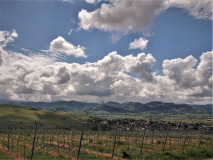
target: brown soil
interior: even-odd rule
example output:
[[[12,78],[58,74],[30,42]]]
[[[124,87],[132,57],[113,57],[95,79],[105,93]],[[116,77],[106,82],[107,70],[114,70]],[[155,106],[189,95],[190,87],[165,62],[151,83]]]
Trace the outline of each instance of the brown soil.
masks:
[[[25,159],[25,157],[21,155],[17,155],[17,153],[9,151],[6,150],[8,149],[0,144],[0,152],[4,153],[3,154],[11,156],[13,159],[17,160],[21,160]]]

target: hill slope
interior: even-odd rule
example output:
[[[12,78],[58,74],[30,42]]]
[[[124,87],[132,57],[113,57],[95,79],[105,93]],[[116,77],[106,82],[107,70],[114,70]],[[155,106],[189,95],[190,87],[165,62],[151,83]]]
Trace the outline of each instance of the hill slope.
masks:
[[[88,118],[84,116],[80,116],[69,113],[57,112],[48,111],[37,109],[33,107],[29,107],[25,106],[8,104],[0,104],[0,117],[1,121],[0,122],[0,126],[1,128],[9,125],[9,120],[11,123],[11,125],[19,125],[20,123],[25,124],[33,124],[35,120],[36,121],[39,123],[45,124],[48,125],[58,125],[62,126],[64,125],[69,126],[67,125],[72,125],[74,121],[79,123],[80,122],[86,121]]]
[[[119,102],[110,102],[103,104],[93,103],[89,103],[73,101],[59,101],[47,103],[48,102],[29,102],[9,101],[5,101],[0,102],[0,103],[4,102],[3,103],[7,102],[13,104],[18,104],[30,106],[50,111],[65,112],[69,112],[80,115],[92,116],[107,117],[111,116],[116,117],[131,117],[135,118],[148,117],[160,118],[175,119],[212,119],[212,108],[208,105],[197,105],[193,106],[184,104],[165,103],[161,102],[152,102],[144,104],[137,102],[117,103]]]

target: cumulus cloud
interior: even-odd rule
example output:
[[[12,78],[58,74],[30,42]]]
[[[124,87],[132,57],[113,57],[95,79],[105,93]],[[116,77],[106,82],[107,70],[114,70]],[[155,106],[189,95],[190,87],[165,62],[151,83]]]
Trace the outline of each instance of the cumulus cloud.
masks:
[[[13,39],[18,37],[18,33],[17,35],[16,30],[11,31],[13,32],[7,31],[0,31],[0,67],[3,63],[4,59],[7,55],[7,53],[3,48],[9,43],[15,40]]]
[[[58,72],[57,76],[59,79],[58,84],[63,84],[69,82],[70,78],[70,74],[67,68],[64,66],[65,67],[61,67]]]
[[[79,13],[78,15],[80,22],[79,24],[82,29],[88,30],[94,28],[96,28],[105,31],[121,31],[125,32],[132,31],[143,31],[148,30],[152,23],[152,19],[158,15],[161,10],[163,3],[161,0],[159,1],[141,1],[135,0],[129,1],[121,0],[123,1],[116,0],[114,1],[110,1],[113,3],[107,4],[105,3],[100,6],[102,7],[92,12],[88,12],[87,10],[82,9]]]
[[[193,84],[193,81],[194,83],[196,77],[195,74],[195,69],[193,68],[196,64],[197,60],[192,56],[188,56],[188,57],[184,59],[178,58],[179,59],[165,60],[163,63],[163,70],[164,74],[168,76],[169,79],[172,79],[176,81],[180,86],[185,87],[189,87],[196,84]]]
[[[192,90],[189,93],[190,95],[195,96],[212,97],[212,57],[213,51],[210,52],[207,52],[202,54],[200,58],[200,62],[197,67],[196,69],[195,66],[197,62],[197,61],[193,56],[189,56],[184,59],[178,58],[180,59],[166,60],[164,61],[163,66],[163,71],[166,76],[170,79],[174,80],[175,83],[182,89]]]
[[[84,47],[79,45],[77,46],[75,46],[69,42],[64,39],[63,37],[59,36],[50,43],[50,51],[56,51],[64,53],[68,55],[72,55],[76,57],[82,57],[86,58],[87,56],[84,52],[85,48]]]
[[[109,1],[107,0],[85,0],[85,2],[93,4],[98,2],[105,1]]]
[[[156,61],[152,55],[151,54],[145,55],[145,53],[141,53],[139,54],[135,57],[131,55],[130,55],[123,57],[122,56],[117,54],[115,51],[110,53],[101,60],[100,59],[97,63],[99,70],[103,71],[102,72],[102,76],[103,75],[106,77],[115,75],[113,74],[118,74],[120,71],[125,72],[130,72],[135,73],[138,77],[140,79],[144,81],[151,81],[153,78],[153,74],[154,72],[152,68],[153,63]]]
[[[4,47],[9,43],[13,41],[15,40],[13,39],[18,37],[17,31],[16,33],[16,30],[11,31],[13,32],[7,31],[0,31],[0,46]]]
[[[202,54],[199,61],[192,56],[189,56],[184,59],[180,59],[165,60],[163,64],[163,71],[165,75],[157,75],[152,68],[152,67],[156,60],[151,54],[140,53],[136,56],[131,55],[123,56],[119,55],[116,51],[110,53],[102,59],[96,62],[83,64],[73,63],[58,62],[46,56],[36,55],[25,55],[7,50],[8,53],[1,67],[0,74],[0,93],[2,98],[18,100],[45,101],[68,100],[74,100],[92,102],[100,102],[100,100],[125,102],[128,101],[139,101],[144,103],[151,101],[161,101],[179,103],[196,103],[200,104],[211,103],[212,77],[212,57],[213,51],[207,52]],[[134,73],[137,77],[129,76]]]
[[[129,44],[129,48],[132,49],[142,49],[140,50],[146,49],[147,45],[149,41],[149,40],[146,39],[142,37],[138,39],[136,39],[132,42]]]
[[[4,50],[3,49],[0,45],[0,67],[3,63],[5,55],[6,56],[7,56],[7,52]]]
[[[143,33],[149,31],[151,24],[152,26],[153,19],[157,17],[161,12],[169,8],[174,7],[180,8],[188,12],[189,14],[198,19],[212,19],[212,0],[148,0],[133,0],[129,1],[125,0],[113,0],[106,3],[103,3],[100,8],[90,12],[84,9],[81,10],[78,15],[80,28],[85,30],[89,30],[94,28],[99,29],[103,31],[107,31],[112,33],[112,39],[114,36],[113,43],[121,37],[116,36],[121,33],[126,34],[130,32],[139,32]],[[96,0],[86,0],[90,2],[94,2]]]
[[[136,57],[132,55],[122,56],[115,51],[110,53],[102,59],[92,63],[88,62],[84,64],[59,62],[54,58],[40,54],[31,54],[25,55],[21,53],[5,50],[0,45],[0,92],[1,98],[17,100],[38,101],[73,100],[92,102],[100,102],[100,100],[125,102],[128,101],[137,101],[145,103],[151,101],[159,101],[179,103],[189,103],[206,104],[212,102],[212,84],[213,80],[212,73],[212,57],[213,51],[202,53],[199,61],[192,56],[189,56],[183,59],[182,58],[167,60],[163,61],[163,71],[164,75],[159,75],[153,70],[152,66],[156,61],[152,54],[139,53]],[[59,37],[50,46],[55,50],[60,52],[68,51],[63,48],[70,48],[72,44]],[[3,35],[0,42],[9,41]],[[19,36],[14,33],[14,36],[11,31],[9,36],[14,37]]]

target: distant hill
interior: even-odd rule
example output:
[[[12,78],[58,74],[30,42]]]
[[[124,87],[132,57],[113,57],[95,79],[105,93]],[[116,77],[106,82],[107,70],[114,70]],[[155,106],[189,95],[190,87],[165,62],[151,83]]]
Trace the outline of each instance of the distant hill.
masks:
[[[73,101],[63,101],[47,102],[31,102],[21,101],[17,101],[1,100],[0,98],[0,104],[12,104],[28,106],[34,107],[42,109],[50,108],[54,106],[71,106],[72,108],[81,109],[85,108],[85,106],[93,106],[99,104],[97,103],[89,103]]]
[[[194,107],[201,108],[209,110],[211,110],[212,112],[213,108],[213,104],[208,104],[206,105],[191,105]]]
[[[166,118],[183,119],[185,118],[190,119],[211,119],[212,115],[212,105],[195,105],[179,104],[159,102],[150,102],[145,104],[138,102],[128,102],[124,103],[112,102],[108,102],[103,104],[93,103],[89,103],[73,101],[68,101],[44,102],[28,102],[14,101],[0,100],[0,103],[7,103],[19,105],[29,106],[50,111],[63,112],[69,112],[80,115],[92,116],[107,117],[139,117],[137,118],[144,117]]]
[[[9,120],[11,124],[11,126],[19,126],[20,128],[20,124],[26,124],[33,125],[36,120],[39,124],[52,125],[57,126],[55,125],[64,126],[71,126],[74,120],[77,123],[83,122],[88,120],[88,117],[84,116],[81,116],[69,113],[57,112],[42,110],[38,108],[25,106],[20,105],[6,104],[0,104],[0,128],[4,128],[9,126]]]
[[[28,106],[17,105],[13,104],[0,104],[0,109],[5,109],[3,108],[10,109],[17,109],[30,110],[39,110],[37,108]]]

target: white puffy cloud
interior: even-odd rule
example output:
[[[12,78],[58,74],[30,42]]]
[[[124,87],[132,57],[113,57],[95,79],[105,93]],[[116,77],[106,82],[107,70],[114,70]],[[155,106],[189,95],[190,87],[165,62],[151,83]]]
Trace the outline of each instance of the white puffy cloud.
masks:
[[[188,56],[188,57],[184,59],[178,58],[179,59],[165,60],[163,63],[163,70],[164,74],[168,76],[169,79],[173,79],[174,80],[180,85],[184,87],[189,87],[193,85],[196,85],[192,83],[194,82],[196,77],[195,74],[195,69],[193,68],[196,64],[197,60],[192,56]]]
[[[109,1],[107,0],[85,0],[85,2],[93,4],[98,2],[105,1]]]
[[[6,56],[7,56],[7,52],[4,50],[3,49],[0,45],[0,67],[3,63],[5,55]]]
[[[100,8],[90,12],[84,9],[81,10],[78,15],[80,28],[85,30],[89,30],[95,28],[99,29],[103,31],[108,31],[112,33],[111,37],[114,43],[121,37],[121,33],[126,34],[130,32],[139,32],[143,33],[149,31],[151,24],[152,26],[153,19],[157,17],[161,12],[169,8],[174,7],[180,8],[188,12],[189,14],[198,19],[212,19],[212,0],[127,0],[111,0],[108,2],[102,4]],[[94,2],[94,0],[88,0],[86,1]]]
[[[85,0],[85,2],[90,3],[96,3],[96,0]]]
[[[163,63],[163,71],[164,75],[159,75],[151,68],[156,61],[154,57],[150,54],[140,53],[136,56],[131,55],[123,56],[119,55],[116,51],[110,53],[102,59],[92,63],[88,62],[84,64],[59,62],[55,58],[48,55],[38,54],[30,54],[26,55],[4,49],[0,46],[0,92],[1,98],[17,100],[38,101],[73,100],[92,102],[99,102],[104,99],[106,101],[118,101],[122,102],[131,101],[147,102],[152,101],[160,101],[178,103],[189,103],[206,104],[212,102],[212,57],[213,51],[202,53],[198,62],[193,56],[189,56],[184,59],[178,58],[179,59],[165,60]],[[52,42],[52,47],[62,51],[65,43],[70,47],[70,43],[65,41],[63,38],[58,38],[63,42]],[[2,42],[7,41],[7,38],[2,38]]]
[[[124,32],[135,31],[144,31],[148,30],[152,23],[152,19],[158,15],[161,10],[163,4],[163,0],[155,1],[152,0],[148,1],[141,1],[135,0],[129,1],[121,0],[115,0],[108,4],[105,3],[100,6],[102,7],[92,12],[88,12],[87,10],[82,9],[79,13],[78,15],[80,22],[79,24],[82,29],[88,30],[92,28],[97,28],[104,31],[120,31]]]
[[[130,55],[123,57],[122,56],[117,54],[117,52],[113,51],[115,52],[110,53],[101,60],[100,59],[97,63],[99,69],[104,77],[113,76],[114,74],[118,74],[120,71],[125,72],[131,72],[137,74],[138,78],[145,81],[151,81],[153,78],[153,72],[154,74],[152,67],[153,63],[156,61],[152,55],[151,54],[145,55],[145,53],[141,53],[139,54],[135,57],[131,55]]]
[[[182,90],[184,89],[190,91],[187,93],[193,96],[208,97],[212,97],[212,57],[213,51],[209,52],[203,53],[200,58],[200,62],[197,67],[196,69],[195,66],[197,62],[197,61],[193,56],[189,56],[184,59],[178,58],[180,59],[166,60],[164,61],[163,66],[163,71],[168,78],[174,80],[174,81],[178,87]]]
[[[2,98],[18,100],[45,101],[68,100],[72,100],[92,102],[100,102],[100,100],[111,101],[118,101],[122,102],[131,101],[139,101],[144,103],[151,101],[159,101],[179,103],[196,103],[200,104],[211,103],[212,77],[212,57],[213,51],[204,53],[200,56],[200,61],[197,67],[196,66],[197,60],[191,56],[181,59],[165,60],[163,64],[163,71],[165,75],[158,75],[153,71],[152,66],[155,61],[154,57],[150,54],[141,53],[136,56],[131,55],[123,56],[120,55],[115,52],[110,53],[102,59],[96,62],[83,64],[73,63],[58,62],[46,56],[38,55],[28,55],[28,56],[15,52],[7,51],[8,53],[1,67],[0,74],[0,93]],[[135,77],[129,75],[135,73]]]
[[[13,41],[15,40],[13,39],[18,37],[17,31],[16,33],[16,30],[11,31],[13,32],[7,31],[0,31],[0,46],[4,47],[9,43]]]
[[[77,46],[75,46],[69,42],[64,39],[63,37],[59,36],[50,43],[50,51],[58,51],[64,53],[68,55],[72,55],[76,57],[82,57],[86,58],[87,56],[84,52],[85,48],[84,47],[79,45]]]
[[[0,31],[0,67],[3,63],[4,59],[7,55],[7,53],[3,48],[9,43],[15,40],[13,39],[18,37],[18,33],[17,35],[16,30],[11,31],[13,32],[7,31]]]
[[[129,44],[129,48],[132,49],[142,49],[140,50],[146,49],[147,45],[149,41],[149,40],[146,39],[142,37],[138,39],[136,39],[132,42]]]

